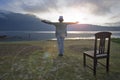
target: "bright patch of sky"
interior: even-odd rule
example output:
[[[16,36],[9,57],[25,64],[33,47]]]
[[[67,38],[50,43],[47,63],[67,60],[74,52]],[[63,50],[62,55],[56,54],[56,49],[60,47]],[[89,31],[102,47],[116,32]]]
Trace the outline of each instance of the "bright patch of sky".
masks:
[[[112,25],[119,26],[120,24],[120,0],[0,0],[0,10],[6,10],[19,13],[26,13],[33,14],[40,18],[45,19],[47,19],[51,21],[58,21],[58,17],[62,15],[64,17],[64,21],[68,22],[72,22],[79,21],[81,23],[89,24],[104,25]]]

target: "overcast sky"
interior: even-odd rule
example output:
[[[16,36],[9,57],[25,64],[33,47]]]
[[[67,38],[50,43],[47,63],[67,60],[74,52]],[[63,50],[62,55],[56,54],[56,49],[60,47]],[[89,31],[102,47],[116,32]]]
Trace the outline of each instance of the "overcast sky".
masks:
[[[120,25],[120,0],[0,0],[0,10],[6,10],[19,13],[26,13],[33,14],[39,17],[39,18],[46,19],[53,21],[58,21],[58,18],[60,15],[64,16],[64,21],[79,21],[81,23],[95,24],[106,25]]]

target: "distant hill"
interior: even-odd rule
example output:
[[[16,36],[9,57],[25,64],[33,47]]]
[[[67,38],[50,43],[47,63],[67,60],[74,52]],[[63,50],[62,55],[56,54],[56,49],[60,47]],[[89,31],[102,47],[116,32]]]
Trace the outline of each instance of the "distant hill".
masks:
[[[7,11],[0,11],[0,31],[51,31],[56,30],[54,29],[56,28],[51,25],[46,24],[42,22],[41,21],[40,19],[33,15],[27,14],[15,13]],[[96,25],[86,24],[77,24],[75,25],[70,25],[68,26],[68,30],[73,31],[120,31],[120,26],[114,27],[109,27]]]
[[[55,30],[53,29],[55,28],[50,25],[44,24],[44,23],[40,21],[40,19],[33,15],[27,14],[15,13],[7,11],[0,11],[0,31],[32,31],[30,30],[35,31],[46,31]]]
[[[85,24],[78,24],[74,25],[70,25],[68,28],[68,30],[73,31],[120,31],[120,26],[101,26],[97,25]]]

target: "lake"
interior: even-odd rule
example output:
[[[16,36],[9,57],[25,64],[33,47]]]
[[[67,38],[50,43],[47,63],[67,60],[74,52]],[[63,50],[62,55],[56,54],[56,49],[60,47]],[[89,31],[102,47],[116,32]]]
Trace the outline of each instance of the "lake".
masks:
[[[0,31],[0,36],[5,35],[6,35],[8,36],[4,39],[0,39],[0,41],[25,41],[28,40],[26,41],[35,40],[55,40],[56,39],[55,36],[55,31]],[[68,34],[66,38],[67,39],[94,39],[94,34],[98,32],[101,32],[99,31],[69,31],[67,32]],[[110,31],[108,32],[112,32],[112,38],[120,38],[120,31]]]

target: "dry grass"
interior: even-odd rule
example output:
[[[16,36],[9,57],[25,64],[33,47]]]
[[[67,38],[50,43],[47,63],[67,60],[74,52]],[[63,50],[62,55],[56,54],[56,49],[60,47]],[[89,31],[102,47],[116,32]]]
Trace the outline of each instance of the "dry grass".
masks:
[[[83,67],[82,60],[83,62],[82,53],[87,50],[93,49],[93,40],[67,40],[69,41],[65,41],[65,52],[63,57],[59,57],[58,55],[56,41],[36,41],[18,42],[8,42],[0,43],[0,78],[3,80],[111,80],[109,79],[115,80],[119,80],[120,78],[120,67],[119,69],[120,63],[120,59],[119,61],[120,56],[119,51],[120,53],[120,44],[112,42],[111,46],[111,50],[110,69],[110,73],[111,74],[107,75],[104,68],[100,66],[98,66],[97,75],[96,79],[92,74],[92,71],[88,69],[85,70]],[[87,63],[91,63],[90,61]]]

